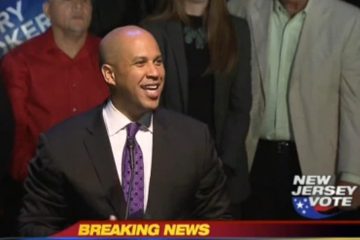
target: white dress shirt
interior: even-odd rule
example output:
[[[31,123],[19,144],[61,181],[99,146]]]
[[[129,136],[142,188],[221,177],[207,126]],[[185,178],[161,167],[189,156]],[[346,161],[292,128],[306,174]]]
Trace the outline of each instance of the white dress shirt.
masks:
[[[113,154],[120,183],[122,182],[122,161],[123,151],[126,141],[127,134],[126,127],[131,121],[113,105],[110,100],[104,107],[102,112],[108,136],[110,141]],[[141,126],[135,137],[142,150],[144,165],[144,210],[146,210],[148,198],[149,190],[149,185],[151,174],[152,155],[153,143],[153,127],[152,114],[147,114],[143,117],[137,122],[141,124]]]

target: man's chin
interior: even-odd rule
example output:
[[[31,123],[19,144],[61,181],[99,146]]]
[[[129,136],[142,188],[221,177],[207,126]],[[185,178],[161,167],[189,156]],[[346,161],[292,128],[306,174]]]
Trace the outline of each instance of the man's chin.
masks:
[[[159,102],[155,103],[147,104],[146,109],[149,111],[155,111],[159,106]]]
[[[71,29],[70,29],[67,31],[73,35],[73,36],[77,36],[80,37],[86,35],[88,31],[87,30],[87,29],[82,26],[72,26]]]

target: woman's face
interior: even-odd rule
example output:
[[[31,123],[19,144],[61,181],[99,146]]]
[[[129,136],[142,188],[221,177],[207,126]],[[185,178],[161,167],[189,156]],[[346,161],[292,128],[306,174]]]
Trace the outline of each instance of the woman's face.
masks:
[[[203,13],[207,6],[209,2],[209,0],[183,0],[184,2],[184,8],[186,13],[192,15],[199,16],[203,15]]]

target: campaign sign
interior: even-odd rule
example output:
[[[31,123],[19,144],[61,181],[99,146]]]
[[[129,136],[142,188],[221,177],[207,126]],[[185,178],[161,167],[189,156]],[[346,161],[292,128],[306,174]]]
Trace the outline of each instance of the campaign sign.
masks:
[[[43,12],[42,7],[43,3],[47,0],[1,0],[0,3],[0,58],[13,48],[34,37],[44,32],[50,25],[50,21]]]

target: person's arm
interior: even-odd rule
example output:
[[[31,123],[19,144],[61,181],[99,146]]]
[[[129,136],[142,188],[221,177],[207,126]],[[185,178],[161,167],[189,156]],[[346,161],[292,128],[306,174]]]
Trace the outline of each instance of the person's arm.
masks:
[[[29,87],[30,75],[27,65],[22,56],[18,55],[13,55],[12,53],[8,53],[3,59],[1,67],[1,73],[12,105],[15,122],[15,132],[13,154],[11,168],[11,174],[14,179],[18,181],[23,181],[27,174],[28,163],[31,158],[35,148],[36,140],[32,139],[29,126],[30,122],[30,114],[27,107],[29,97],[30,85]]]
[[[58,168],[56,165],[45,136],[41,135],[36,157],[31,162],[29,168],[29,175],[25,182],[25,196],[23,201],[23,205],[19,219],[19,234],[23,236],[48,236],[62,230],[67,227],[67,223],[70,219],[68,206],[66,203],[66,194],[64,188],[64,182]]]
[[[239,55],[237,64],[235,67],[235,72],[231,80],[230,93],[228,107],[224,127],[221,147],[222,157],[228,176],[231,176],[232,174],[243,175],[243,179],[247,179],[248,173],[248,165],[246,153],[245,142],[249,127],[251,102],[251,79],[250,56],[251,52],[249,28],[245,21],[235,18],[235,26],[237,29],[238,55]]]
[[[360,13],[358,10],[354,11],[357,16],[353,22],[347,42],[345,44],[342,57],[340,95],[340,120],[339,143],[339,151],[338,172],[340,175],[340,180],[339,184],[354,185],[359,186],[354,195],[353,196],[353,207],[360,207],[360,165],[359,163],[360,149],[359,145],[360,141],[360,69]]]
[[[207,128],[204,125],[204,138],[203,145],[201,149],[203,158],[202,161],[202,170],[201,179],[196,191],[194,204],[195,208],[193,214],[194,218],[199,219],[230,219],[229,206],[230,202],[226,188],[226,177],[223,171],[222,164],[220,160],[217,156],[216,150],[209,132]]]

